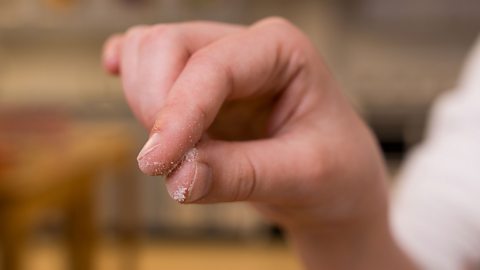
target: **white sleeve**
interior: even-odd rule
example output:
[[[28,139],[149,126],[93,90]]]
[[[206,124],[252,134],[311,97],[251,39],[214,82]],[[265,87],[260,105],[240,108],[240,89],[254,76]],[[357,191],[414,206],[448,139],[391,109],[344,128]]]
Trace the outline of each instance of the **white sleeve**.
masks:
[[[441,270],[480,269],[480,73],[480,37],[476,47],[471,55],[456,90],[444,94],[436,102],[431,113],[429,124],[424,142],[411,152],[399,176],[399,181],[393,193],[392,210],[392,226],[397,239],[406,252],[424,269]]]

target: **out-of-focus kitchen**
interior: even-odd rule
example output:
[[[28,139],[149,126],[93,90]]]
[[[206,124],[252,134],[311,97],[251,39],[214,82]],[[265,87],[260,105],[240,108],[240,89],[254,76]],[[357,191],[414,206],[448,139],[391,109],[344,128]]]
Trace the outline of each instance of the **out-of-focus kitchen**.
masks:
[[[248,204],[238,203],[211,205],[181,205],[173,201],[166,192],[162,178],[143,176],[137,167],[136,156],[149,135],[134,118],[124,99],[119,79],[106,74],[101,65],[101,52],[104,40],[110,35],[121,32],[134,25],[193,20],[214,20],[232,23],[249,24],[265,17],[275,15],[287,18],[308,34],[321,52],[348,97],[378,136],[393,178],[408,149],[421,140],[432,101],[441,93],[454,87],[465,58],[480,30],[480,1],[476,0],[295,0],[0,0],[0,221],[1,269],[172,269],[301,269],[299,261],[285,242],[281,230],[262,218]]]

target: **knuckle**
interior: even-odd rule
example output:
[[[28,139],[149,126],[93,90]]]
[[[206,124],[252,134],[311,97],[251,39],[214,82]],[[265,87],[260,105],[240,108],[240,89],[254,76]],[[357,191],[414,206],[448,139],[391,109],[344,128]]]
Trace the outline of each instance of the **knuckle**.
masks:
[[[147,28],[147,26],[145,25],[136,25],[138,26],[129,27],[131,28],[127,29],[125,36],[127,40],[130,40],[142,34]]]
[[[177,27],[172,26],[164,24],[160,24],[152,27],[147,31],[145,33],[142,38],[141,42],[141,46],[146,45],[160,41],[163,42],[175,42],[179,38],[181,34],[179,28]]]
[[[280,17],[270,17],[260,21],[257,25],[260,27],[266,28],[268,32],[281,33],[286,40],[298,39],[304,36],[303,32],[295,25],[287,19]]]
[[[302,50],[304,54],[305,52],[311,49],[312,45],[309,39],[298,27],[288,20],[284,18],[280,17],[269,17],[259,22],[254,26],[262,28],[265,32],[271,33],[275,36],[278,42],[285,46],[296,48],[297,53],[301,53],[297,56],[301,56]]]
[[[292,28],[296,29],[296,26],[295,26],[288,20],[282,17],[277,16],[273,16],[264,19],[259,22],[259,24],[282,28]]]
[[[222,70],[222,68],[218,60],[215,59],[208,51],[204,50],[201,50],[193,54],[189,60],[189,64],[193,66],[200,67],[205,77],[206,76],[211,77],[218,73],[218,72]]]
[[[217,75],[222,78],[229,79],[233,79],[233,74],[231,66],[231,61],[229,61],[224,57],[220,56],[208,48],[206,49],[202,49],[196,52],[192,57],[192,62],[202,65],[208,70],[212,72],[212,75]]]
[[[226,89],[230,91],[234,89],[234,79],[232,67],[230,66],[230,62],[222,60],[215,56],[216,54],[211,52],[209,49],[201,49],[192,55],[189,61],[190,64],[195,66],[202,67],[205,76],[214,81],[222,82]]]
[[[307,51],[303,45],[300,45],[293,49],[291,54],[290,61],[291,65],[300,69],[307,67],[309,62],[309,56],[307,52]]]
[[[217,60],[213,57],[211,52],[207,49],[200,49],[192,55],[189,61],[191,63],[197,65],[204,65],[208,67],[209,68],[221,68],[218,60]]]

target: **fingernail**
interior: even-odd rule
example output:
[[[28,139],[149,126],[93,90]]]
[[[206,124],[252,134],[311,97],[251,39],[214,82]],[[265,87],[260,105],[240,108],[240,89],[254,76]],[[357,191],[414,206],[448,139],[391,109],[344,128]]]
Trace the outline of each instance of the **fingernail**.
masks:
[[[144,173],[148,175],[165,175],[177,165],[173,161],[169,164],[159,163],[159,157],[154,155],[159,155],[157,150],[157,154],[152,153],[161,146],[161,139],[159,133],[154,133],[149,139],[140,152],[137,158],[139,169]]]
[[[210,167],[204,163],[196,162],[196,170],[195,175],[191,184],[188,197],[186,202],[194,202],[199,200],[205,197],[208,193],[210,191],[212,179],[212,173]]]
[[[186,156],[183,164],[172,175],[167,178],[167,189],[171,197],[179,203],[184,203],[195,202],[205,197],[208,193],[211,187],[212,179],[212,175],[210,167],[202,162],[198,162],[192,154],[191,150]]]
[[[153,133],[140,152],[137,158],[138,162],[139,161],[143,159],[151,152],[157,147],[160,145],[161,141],[160,134],[158,133]]]

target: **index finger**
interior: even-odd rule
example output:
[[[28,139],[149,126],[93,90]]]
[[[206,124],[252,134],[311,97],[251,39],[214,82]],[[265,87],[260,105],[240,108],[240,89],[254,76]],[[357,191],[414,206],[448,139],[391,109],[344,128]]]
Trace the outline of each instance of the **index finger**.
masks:
[[[299,50],[299,40],[304,41],[298,30],[282,19],[270,19],[259,23],[247,31],[236,34],[220,40],[204,48],[193,55],[171,89],[164,106],[159,112],[149,140],[140,153],[138,159],[140,168],[147,174],[156,175],[167,174],[183,156],[190,149],[197,143],[213,121],[223,103],[228,99],[236,99],[266,95],[275,95],[281,92],[292,92],[291,86],[295,85],[298,97],[304,86],[293,82],[301,75],[308,59],[308,53]]]

